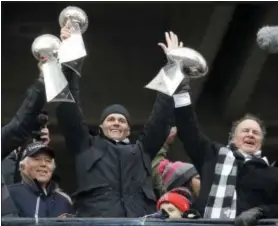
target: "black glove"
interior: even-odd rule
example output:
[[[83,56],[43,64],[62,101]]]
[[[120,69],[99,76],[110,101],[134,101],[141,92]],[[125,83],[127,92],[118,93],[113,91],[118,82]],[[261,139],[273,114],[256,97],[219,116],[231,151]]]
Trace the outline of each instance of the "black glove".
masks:
[[[169,218],[169,214],[163,209],[161,210],[160,210],[157,212],[156,213],[144,216],[144,217],[148,218],[152,218],[163,219],[161,220]]]
[[[254,226],[257,222],[259,219],[263,217],[263,210],[261,208],[257,207],[250,209],[241,213],[235,220],[235,226]]]

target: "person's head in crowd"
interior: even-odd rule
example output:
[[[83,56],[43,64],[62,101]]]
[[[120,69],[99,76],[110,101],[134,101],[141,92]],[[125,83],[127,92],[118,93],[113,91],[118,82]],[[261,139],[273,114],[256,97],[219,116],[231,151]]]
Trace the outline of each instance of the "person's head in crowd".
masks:
[[[190,210],[191,204],[191,194],[189,190],[185,188],[181,188],[179,189],[175,189],[168,192],[162,196],[160,198],[157,203],[157,210],[160,211],[164,211],[168,214],[169,218],[183,218],[184,213],[185,213]]]
[[[178,127],[174,126],[172,127],[171,127],[168,137],[167,136],[166,144],[170,145],[171,144],[174,142],[177,135],[177,128]]]
[[[170,161],[166,159],[162,161],[161,161],[158,167],[158,171],[162,178],[162,182],[166,187],[168,191],[174,188],[182,187],[186,187],[192,192],[193,196],[197,197],[199,195],[200,187],[200,178],[196,169],[192,164],[177,161],[175,162],[170,162]]]
[[[27,146],[20,163],[20,170],[23,175],[21,176],[27,176],[32,179],[34,179],[38,181],[42,188],[45,188],[48,184],[51,179],[56,166],[55,163],[55,155],[53,149],[52,149],[48,146],[42,142],[36,142],[32,143]]]
[[[260,151],[266,132],[265,126],[261,120],[255,116],[250,114],[248,114],[244,116],[244,117],[233,123],[230,134],[229,142],[233,144],[239,149],[245,153],[248,154],[254,154],[258,151]]]
[[[101,115],[100,122],[100,128],[101,128],[104,135],[108,138],[117,141],[122,141],[126,139],[127,139],[130,134],[130,117],[129,113],[126,108],[121,105],[115,104],[111,105],[104,109]]]

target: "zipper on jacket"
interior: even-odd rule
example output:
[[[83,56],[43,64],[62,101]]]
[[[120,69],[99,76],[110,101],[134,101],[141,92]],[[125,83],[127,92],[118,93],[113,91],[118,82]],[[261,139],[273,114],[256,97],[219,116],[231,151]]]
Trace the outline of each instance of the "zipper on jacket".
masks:
[[[40,196],[37,197],[35,212],[35,216],[34,214],[36,224],[38,224],[38,218],[39,210],[40,200]]]

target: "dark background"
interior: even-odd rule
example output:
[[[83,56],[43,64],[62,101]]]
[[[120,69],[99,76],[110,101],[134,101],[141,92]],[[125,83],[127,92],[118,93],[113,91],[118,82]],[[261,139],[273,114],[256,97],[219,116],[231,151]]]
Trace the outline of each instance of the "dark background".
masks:
[[[100,113],[105,106],[114,103],[124,104],[131,112],[134,138],[142,128],[147,119],[152,107],[156,93],[143,88],[156,74],[166,61],[162,50],[157,46],[158,42],[164,41],[164,32],[171,30],[178,34],[184,45],[200,51],[206,59],[210,68],[209,74],[205,77],[192,82],[192,95],[200,123],[205,133],[212,139],[226,143],[231,122],[247,112],[253,113],[265,120],[268,130],[263,151],[271,160],[278,159],[278,54],[269,54],[258,47],[256,43],[256,33],[264,25],[278,25],[278,3],[235,3],[153,2],[74,2],[74,6],[79,6],[88,14],[89,22],[89,28],[83,36],[88,53],[83,69],[81,85],[83,109],[88,123],[93,127],[98,124]],[[73,2],[2,2],[2,81],[2,125],[9,122],[23,100],[25,91],[38,75],[37,63],[31,53],[31,46],[34,39],[41,34],[49,33],[59,36],[60,28],[58,22],[59,13]],[[63,138],[58,132],[54,110],[57,104],[48,104],[46,108],[50,115],[50,125],[52,144],[57,151],[58,172],[62,178],[62,186],[66,191],[71,192],[75,190],[75,179],[73,159],[65,150]],[[176,142],[168,157],[174,160],[189,160],[179,142]]]

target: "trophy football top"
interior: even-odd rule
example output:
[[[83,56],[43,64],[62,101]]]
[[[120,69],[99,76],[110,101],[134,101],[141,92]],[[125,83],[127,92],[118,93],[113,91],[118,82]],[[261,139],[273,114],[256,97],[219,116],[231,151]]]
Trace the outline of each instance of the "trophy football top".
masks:
[[[60,27],[64,27],[66,24],[68,19],[69,20],[70,20],[79,24],[81,33],[83,33],[87,30],[88,26],[88,17],[86,13],[80,8],[72,6],[68,6],[70,7],[67,7],[60,13],[59,20]]]
[[[53,35],[49,34],[45,34],[38,37],[34,40],[31,48],[32,52],[32,53],[37,60],[39,60],[41,56],[52,56],[57,57],[57,54],[61,44],[61,42],[59,38]]]

